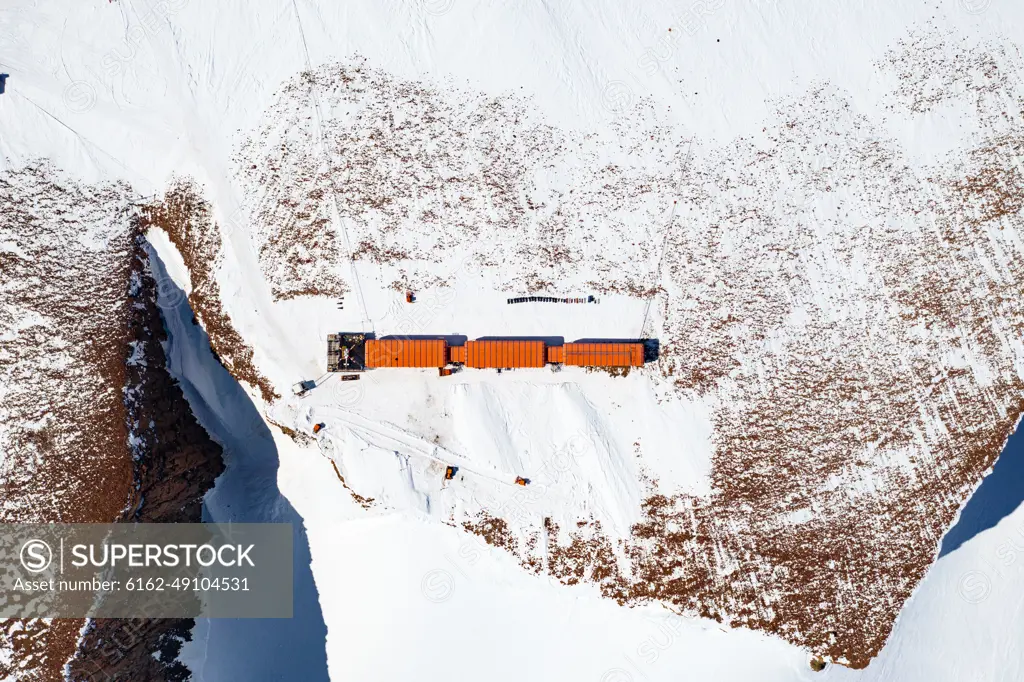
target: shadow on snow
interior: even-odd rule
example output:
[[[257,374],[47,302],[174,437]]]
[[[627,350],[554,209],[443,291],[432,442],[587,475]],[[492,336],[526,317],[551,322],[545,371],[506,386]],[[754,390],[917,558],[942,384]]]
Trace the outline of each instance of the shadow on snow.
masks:
[[[279,457],[271,433],[248,394],[216,359],[205,331],[195,323],[184,293],[170,281],[156,253],[150,248],[150,261],[164,301],[181,301],[178,305],[165,304],[161,308],[168,337],[166,344],[169,371],[178,380],[195,416],[215,441],[223,445],[225,470],[204,498],[203,521],[212,522],[291,523],[293,530],[293,617],[289,619],[197,619],[192,641],[183,650],[181,658],[192,670],[195,680],[296,680],[328,682],[326,651],[326,627],[310,565],[311,555],[303,520],[276,485]]]
[[[957,522],[943,537],[939,557],[945,556],[981,532],[995,526],[1000,520],[1014,511],[1024,500],[1024,430],[1019,423],[1016,431],[1012,434],[996,462],[991,473],[987,476],[965,505]]]

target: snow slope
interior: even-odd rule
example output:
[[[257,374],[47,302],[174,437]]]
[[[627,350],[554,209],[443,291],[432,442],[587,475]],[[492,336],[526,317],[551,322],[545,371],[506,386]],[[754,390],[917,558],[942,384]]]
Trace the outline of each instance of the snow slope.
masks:
[[[315,422],[329,426],[318,438],[320,450],[337,464],[345,478],[359,493],[395,507],[406,506],[393,497],[414,496],[406,501],[420,511],[445,521],[457,512],[471,514],[508,503],[519,489],[509,487],[517,475],[528,475],[543,495],[528,495],[536,522],[546,517],[567,525],[591,514],[608,522],[610,530],[624,538],[640,516],[642,489],[638,450],[642,447],[653,454],[647,465],[657,467],[667,485],[698,492],[706,485],[709,453],[707,407],[674,399],[661,406],[649,382],[637,377],[621,379],[567,369],[557,375],[545,369],[507,373],[501,383],[484,373],[463,372],[457,382],[437,382],[436,371],[406,370],[365,376],[358,386],[331,376],[307,397],[275,406],[270,419],[310,433]],[[445,463],[460,467],[459,485],[444,485],[441,477]],[[675,442],[689,443],[688,458],[669,457]],[[404,419],[400,426],[380,419],[382,412]]]
[[[294,560],[293,619],[205,619],[198,621],[189,650],[183,657],[197,680],[246,679],[287,679],[328,680],[323,642],[326,630],[310,565],[309,548],[301,517],[280,491],[277,480],[279,461],[272,437],[246,393],[209,351],[209,342],[203,330],[191,322],[192,314],[181,291],[177,294],[178,305],[164,307],[163,314],[168,333],[166,349],[168,370],[179,382],[199,422],[224,449],[225,472],[204,499],[204,518],[221,522],[292,523],[296,529],[293,542]],[[167,289],[182,272],[164,270],[160,261],[153,259],[157,269],[154,275]],[[173,263],[173,246],[165,240],[154,240],[164,247],[167,259]],[[220,657],[218,651],[231,651],[230,656]]]

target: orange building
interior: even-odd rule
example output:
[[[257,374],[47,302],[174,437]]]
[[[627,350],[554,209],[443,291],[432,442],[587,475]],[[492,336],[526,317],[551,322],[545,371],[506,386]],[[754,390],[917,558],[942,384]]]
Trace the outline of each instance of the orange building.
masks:
[[[544,341],[496,340],[466,341],[466,355],[465,366],[475,368],[519,368],[542,367],[547,363]]]
[[[587,343],[567,343],[562,346],[563,363],[572,366],[608,367],[631,367],[644,366],[644,347],[642,343],[594,342]]]
[[[416,367],[439,368],[448,364],[446,349],[446,342],[442,339],[385,339],[381,340],[369,339],[365,341],[365,367],[370,368],[395,367]]]
[[[467,360],[467,349],[465,345],[460,346],[448,346],[449,362],[455,364],[465,364]]]
[[[539,368],[549,364],[588,367],[641,367],[645,361],[645,344],[641,342],[576,342],[550,346],[540,340],[494,339],[466,341],[464,345],[450,346],[442,338],[412,339],[395,338],[385,339],[367,339],[365,333],[329,334],[328,341],[328,371],[358,371],[362,369],[385,368],[443,368],[451,364],[475,368]]]

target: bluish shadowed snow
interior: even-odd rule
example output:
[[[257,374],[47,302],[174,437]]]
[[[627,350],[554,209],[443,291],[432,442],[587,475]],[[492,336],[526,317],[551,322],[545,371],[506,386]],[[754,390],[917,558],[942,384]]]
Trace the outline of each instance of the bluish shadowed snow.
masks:
[[[310,567],[310,552],[303,520],[277,487],[278,454],[270,432],[249,396],[213,356],[205,330],[191,322],[193,316],[183,292],[174,285],[154,251],[150,250],[154,273],[160,282],[162,300],[181,303],[161,307],[168,334],[166,349],[169,371],[178,379],[196,417],[216,441],[223,445],[226,469],[206,496],[203,521],[236,522],[291,523],[294,529],[293,552],[293,617],[289,619],[198,619],[192,642],[183,649],[182,660],[192,669],[195,682],[297,680],[316,682],[329,681],[325,646],[327,631]]]
[[[958,521],[943,538],[939,557],[947,555],[981,532],[995,526],[1000,520],[1013,512],[1024,500],[1024,430],[1019,427],[1010,438],[990,474],[986,477],[965,506]]]

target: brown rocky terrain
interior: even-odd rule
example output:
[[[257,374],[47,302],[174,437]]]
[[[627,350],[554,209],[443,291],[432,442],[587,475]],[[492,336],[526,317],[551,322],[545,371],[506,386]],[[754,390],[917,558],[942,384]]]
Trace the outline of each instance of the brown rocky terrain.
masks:
[[[676,610],[775,633],[826,658],[863,668],[884,644],[898,613],[936,555],[941,537],[994,461],[1024,410],[1024,220],[1024,75],[1018,46],[1006,41],[981,42],[925,25],[895,44],[875,68],[894,85],[884,99],[887,119],[860,113],[847,93],[828,83],[817,83],[800,96],[778,100],[760,135],[705,143],[661,120],[646,100],[613,126],[614,137],[563,131],[542,122],[524,101],[403,81],[360,60],[327,65],[289,81],[238,158],[239,181],[250,188],[255,239],[269,274],[291,257],[273,244],[276,224],[298,222],[319,238],[309,206],[330,199],[361,259],[375,260],[384,279],[419,291],[437,284],[437,266],[455,262],[488,273],[502,290],[565,293],[588,287],[652,300],[651,325],[634,330],[661,339],[661,357],[654,371],[681,395],[715,403],[711,495],[691,498],[651,482],[642,517],[627,540],[611,540],[591,518],[570,529],[543,522],[517,526],[498,512],[455,522],[565,582],[593,581],[620,603],[658,601]],[[967,104],[978,131],[961,145],[926,161],[889,132],[939,107]],[[317,131],[307,116],[314,93],[326,114]],[[324,238],[337,238],[333,226],[319,222]],[[318,137],[329,150],[329,162],[316,151]],[[333,271],[344,272],[344,253]]]
[[[197,523],[202,521],[202,499],[223,469],[221,449],[197,422],[179,386],[166,369],[166,359],[160,343],[166,336],[157,303],[157,286],[152,275],[141,229],[146,223],[140,218],[134,222],[136,236],[129,291],[127,330],[136,353],[128,364],[127,422],[136,438],[135,485],[131,503],[118,520],[147,523]],[[182,643],[191,639],[192,619],[98,619],[91,621],[67,670],[71,681],[114,680],[165,680],[172,682],[190,679],[190,672],[176,659]]]
[[[260,374],[253,364],[253,351],[234,328],[223,306],[215,274],[220,262],[222,244],[220,227],[213,222],[211,205],[203,198],[201,190],[194,182],[186,179],[178,179],[171,183],[163,198],[143,207],[139,230],[159,229],[164,231],[178,250],[189,270],[192,288],[187,300],[198,321],[208,333],[213,352],[233,376],[258,388],[264,400],[269,402],[278,397],[268,380]]]
[[[131,266],[132,243],[126,215],[130,194],[126,185],[79,186],[43,163],[0,175],[0,202],[6,207],[0,216],[5,245],[0,252],[0,366],[3,390],[0,438],[5,456],[0,467],[4,501],[4,522],[101,522],[116,519],[131,500],[133,482],[122,392],[127,380],[128,337],[118,320],[125,312],[125,289]],[[0,667],[0,675],[15,675],[24,680],[58,680],[65,662],[73,652],[82,621],[5,621],[0,645],[15,651],[14,668]]]
[[[0,201],[6,208],[0,219],[0,233],[5,237],[0,255],[0,382],[3,392],[0,433],[5,453],[2,479],[5,522],[200,521],[202,498],[222,469],[220,449],[197,423],[179,387],[166,370],[162,346],[164,331],[142,235],[146,227],[126,185],[85,186],[72,181],[43,163],[0,175]],[[0,666],[0,674],[21,680],[184,680],[189,673],[175,660],[182,641],[190,637],[191,620],[92,620],[81,634],[84,620],[5,620],[1,644],[13,653],[11,667]],[[135,437],[135,447],[129,447],[129,432]]]

